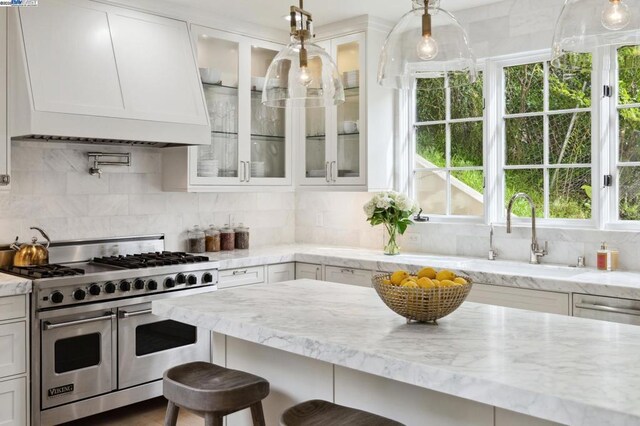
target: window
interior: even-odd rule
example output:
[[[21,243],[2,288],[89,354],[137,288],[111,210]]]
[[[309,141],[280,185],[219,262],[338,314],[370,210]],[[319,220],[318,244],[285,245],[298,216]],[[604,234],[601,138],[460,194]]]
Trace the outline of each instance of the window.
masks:
[[[415,99],[415,111],[412,122],[414,129],[414,154],[412,164],[414,178],[412,184],[415,197],[426,214],[478,217],[484,216],[484,149],[483,112],[484,108],[482,75],[474,85],[448,88],[449,84],[445,79],[420,79],[416,81]]]
[[[623,221],[640,221],[640,46],[633,46],[621,48],[617,50],[618,77],[616,111],[618,122],[618,145],[616,159],[616,169],[618,174],[617,185],[618,200],[617,207],[618,212],[617,218]]]
[[[563,74],[546,62],[537,62],[503,68],[504,84],[503,103],[504,135],[503,158],[502,167],[505,175],[502,184],[506,204],[515,193],[524,192],[530,195],[537,207],[536,216],[542,218],[565,219],[590,219],[592,215],[591,198],[592,166],[591,133],[591,72],[576,72],[570,75]],[[520,217],[531,217],[531,208],[525,201],[519,201],[514,205],[513,214]],[[590,67],[590,55],[579,58]]]

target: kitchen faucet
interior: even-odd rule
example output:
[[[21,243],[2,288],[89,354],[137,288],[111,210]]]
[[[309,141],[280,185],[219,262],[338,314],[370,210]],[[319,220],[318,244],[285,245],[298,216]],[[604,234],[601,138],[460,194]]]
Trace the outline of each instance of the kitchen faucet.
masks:
[[[514,202],[518,199],[521,198],[525,199],[529,204],[531,208],[532,236],[532,240],[530,248],[530,264],[540,264],[540,258],[546,256],[548,253],[548,242],[545,242],[545,248],[541,249],[537,240],[536,231],[536,207],[531,197],[528,194],[520,192],[512,196],[509,202],[507,212],[507,233],[511,234],[511,215]]]

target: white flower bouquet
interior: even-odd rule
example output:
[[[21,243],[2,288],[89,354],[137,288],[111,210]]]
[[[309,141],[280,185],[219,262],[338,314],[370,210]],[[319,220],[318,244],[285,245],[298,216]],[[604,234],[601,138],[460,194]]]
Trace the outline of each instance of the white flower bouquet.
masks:
[[[367,221],[373,226],[383,224],[387,232],[387,241],[384,248],[385,254],[393,255],[399,253],[399,248],[397,242],[397,234],[404,234],[408,226],[412,224],[411,216],[418,211],[418,206],[416,202],[405,195],[394,191],[377,193],[370,201],[365,204],[363,208],[367,217]]]

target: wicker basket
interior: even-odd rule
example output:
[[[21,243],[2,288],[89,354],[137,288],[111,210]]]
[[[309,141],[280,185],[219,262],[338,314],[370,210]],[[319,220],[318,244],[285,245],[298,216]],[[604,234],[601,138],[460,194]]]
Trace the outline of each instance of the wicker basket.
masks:
[[[470,292],[472,285],[470,278],[463,277],[469,284],[452,287],[440,287],[428,289],[403,287],[386,284],[382,280],[389,279],[391,274],[373,276],[373,286],[381,299],[393,311],[406,318],[408,323],[412,321],[427,322],[437,324],[437,320],[448,315],[457,309],[464,301]]]

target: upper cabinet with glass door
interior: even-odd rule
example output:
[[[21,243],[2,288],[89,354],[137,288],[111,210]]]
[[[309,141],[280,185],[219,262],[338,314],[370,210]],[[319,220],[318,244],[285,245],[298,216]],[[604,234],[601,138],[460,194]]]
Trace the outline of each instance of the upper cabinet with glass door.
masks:
[[[321,108],[312,108],[304,110],[304,124],[305,140],[300,163],[304,165],[299,172],[299,184],[311,186],[327,186],[331,185],[362,186],[366,184],[366,150],[365,103],[364,90],[366,85],[365,72],[365,33],[359,33],[326,41],[318,44],[330,53],[337,65],[345,91],[345,102],[337,107]]]
[[[198,64],[211,127],[211,145],[189,148],[185,159],[182,151],[167,150],[164,155],[163,180],[165,190],[210,191],[256,186],[286,186],[291,184],[291,152],[286,109],[267,108],[261,104],[261,92],[268,66],[280,49],[279,45],[208,28],[192,25],[192,36],[197,52]]]

